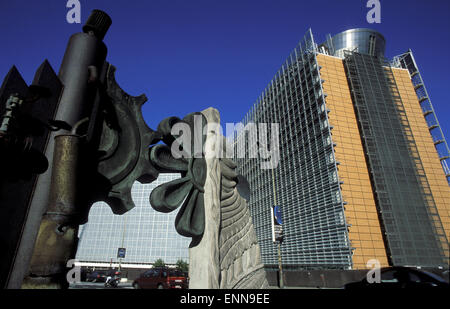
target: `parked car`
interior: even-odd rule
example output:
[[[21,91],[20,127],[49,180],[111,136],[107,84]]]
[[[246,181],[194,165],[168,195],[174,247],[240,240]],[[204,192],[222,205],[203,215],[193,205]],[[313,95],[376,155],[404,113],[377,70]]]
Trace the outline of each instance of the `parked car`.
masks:
[[[443,279],[448,283],[449,283],[450,275],[449,269],[448,269],[444,271],[443,270],[442,275]]]
[[[105,282],[107,277],[105,272],[99,271],[95,271],[91,273],[88,273],[86,276],[86,281],[91,282]]]
[[[369,283],[366,278],[358,282],[347,283],[344,287],[346,289],[369,288],[435,288],[433,287],[442,288],[449,288],[449,284],[442,278],[432,273],[412,268],[404,267],[388,267],[380,269],[380,282]]]
[[[188,278],[186,273],[180,271],[175,269],[163,268],[155,268],[149,270],[145,272],[138,278],[133,282],[133,287],[136,289],[167,289],[178,288],[183,289],[188,288]]]

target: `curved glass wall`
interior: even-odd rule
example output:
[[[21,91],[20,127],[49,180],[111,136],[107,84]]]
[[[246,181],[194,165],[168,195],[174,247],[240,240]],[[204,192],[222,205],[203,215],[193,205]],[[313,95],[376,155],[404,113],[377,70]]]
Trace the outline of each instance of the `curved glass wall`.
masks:
[[[331,46],[328,46],[331,51],[332,56],[333,55],[344,59],[344,50],[352,51],[373,56],[384,57],[385,49],[385,38],[378,32],[370,29],[362,28],[355,29],[350,29],[343,32],[337,34],[331,38]],[[330,45],[330,40],[325,44]]]

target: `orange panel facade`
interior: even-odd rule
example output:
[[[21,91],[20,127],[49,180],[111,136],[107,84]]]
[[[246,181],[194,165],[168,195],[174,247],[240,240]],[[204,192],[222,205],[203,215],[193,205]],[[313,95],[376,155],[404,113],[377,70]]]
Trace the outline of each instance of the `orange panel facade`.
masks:
[[[437,221],[435,225],[438,229],[442,227],[447,239],[441,239],[441,243],[446,251],[447,258],[449,258],[448,241],[450,234],[450,188],[443,170],[437,153],[435,149],[433,140],[429,132],[427,124],[423,115],[422,110],[409,75],[408,71],[404,69],[393,69],[394,77],[414,138],[427,180],[435,202],[438,214]]]
[[[343,60],[335,57],[318,54],[318,63],[322,67],[320,71],[321,77],[324,81],[323,86],[324,90],[327,95],[326,101],[327,107],[330,111],[328,115],[330,123],[333,127],[332,134],[333,142],[336,143],[335,152],[336,159],[339,163],[339,179],[344,182],[341,187],[344,201],[347,202],[345,213],[347,223],[351,225],[349,229],[349,237],[353,251],[353,269],[366,269],[367,262],[373,259],[377,259],[383,267],[388,265],[384,242],[371,185],[363,148],[344,67]]]

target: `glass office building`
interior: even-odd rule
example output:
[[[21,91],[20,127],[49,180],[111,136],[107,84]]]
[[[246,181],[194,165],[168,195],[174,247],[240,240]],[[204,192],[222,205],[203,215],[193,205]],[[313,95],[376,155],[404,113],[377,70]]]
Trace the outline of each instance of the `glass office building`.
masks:
[[[399,265],[433,267],[448,267],[448,242],[450,227],[450,194],[447,163],[449,156],[448,148],[411,51],[387,61],[384,57],[385,38],[377,32],[369,29],[351,29],[327,38],[323,44],[316,44],[310,29],[241,122],[245,125],[251,123],[280,123],[280,163],[274,171],[261,169],[258,160],[247,157],[237,159],[239,172],[248,178],[252,191],[249,205],[260,244],[264,263],[268,266],[276,266],[278,260],[276,244],[272,244],[270,210],[275,203],[281,206],[283,217],[284,241],[281,247],[283,263],[286,268],[355,269],[365,268],[369,260],[377,259],[382,266]],[[236,143],[236,155],[248,152]],[[245,138],[245,131],[236,132],[236,139]]]
[[[134,183],[132,190],[132,198],[136,206],[123,215],[114,215],[108,205],[102,202],[96,203],[92,206],[89,216],[89,220],[85,225],[80,226],[78,250],[75,257],[86,266],[101,263],[116,263],[121,262],[123,266],[131,264],[146,265],[154,263],[157,259],[161,259],[167,264],[174,264],[180,259],[189,262],[188,247],[191,239],[179,235],[175,230],[174,223],[177,212],[165,213],[156,212],[150,205],[149,200],[150,193],[156,186],[180,177],[180,174],[160,174],[156,181],[150,184]],[[118,248],[125,248],[125,258],[119,260],[118,255]]]

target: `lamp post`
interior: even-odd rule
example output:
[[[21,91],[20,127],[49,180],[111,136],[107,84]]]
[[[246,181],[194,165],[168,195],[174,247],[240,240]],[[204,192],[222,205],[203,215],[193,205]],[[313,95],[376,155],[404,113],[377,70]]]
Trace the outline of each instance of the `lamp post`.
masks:
[[[123,222],[122,237],[121,248],[124,248],[124,241],[126,226],[126,220],[127,216],[125,215],[123,215]],[[121,272],[121,264],[122,258],[120,255],[119,260],[119,264],[118,271]]]
[[[282,263],[281,244],[282,240],[275,237],[275,231],[273,231],[274,237],[273,236],[273,241],[277,243],[278,251],[278,258],[279,278],[279,286],[282,290],[284,287],[283,272]],[[276,212],[275,207],[279,207],[281,206],[277,205],[276,186],[274,171],[273,165],[272,167],[272,177],[273,189],[274,205],[272,209],[272,228],[275,229],[275,220]]]

